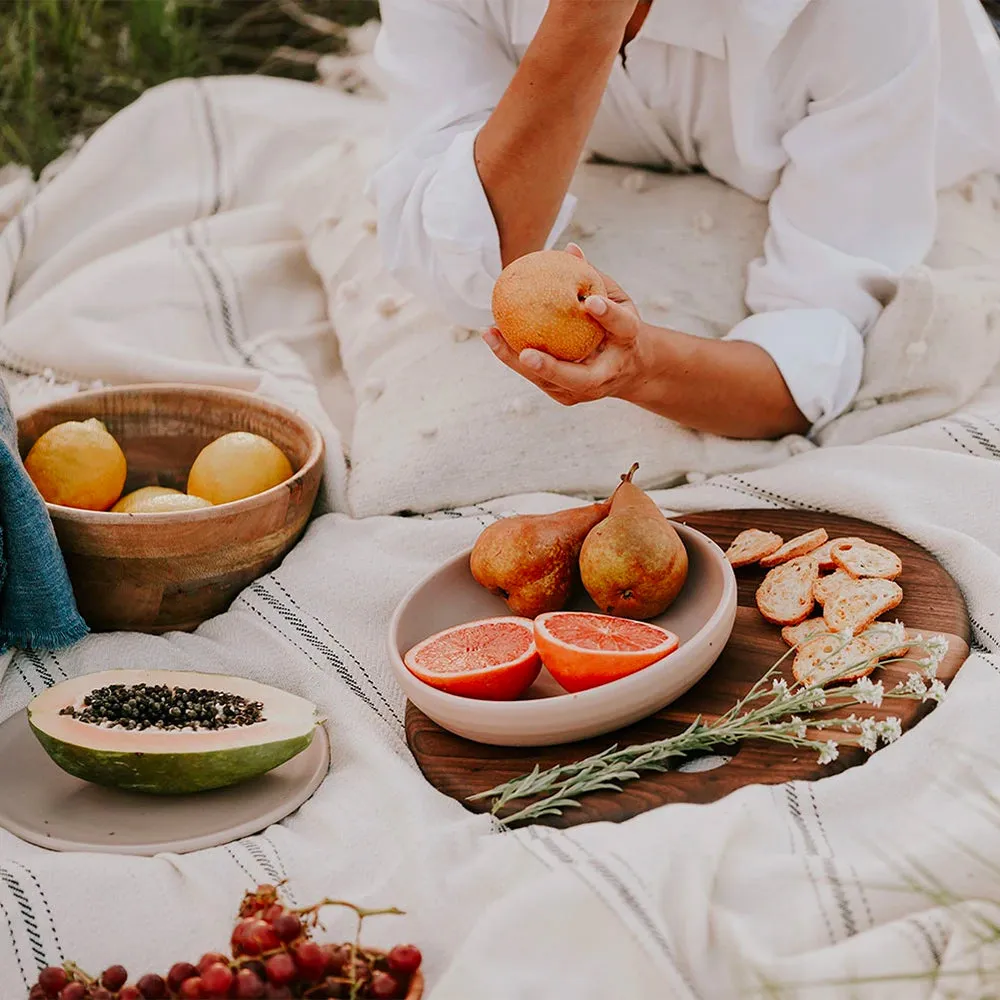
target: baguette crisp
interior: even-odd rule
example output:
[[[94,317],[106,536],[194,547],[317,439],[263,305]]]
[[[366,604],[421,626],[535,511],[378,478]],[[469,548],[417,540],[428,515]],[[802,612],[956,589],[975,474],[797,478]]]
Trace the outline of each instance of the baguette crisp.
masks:
[[[760,564],[765,568],[771,568],[810,553],[825,543],[828,538],[826,530],[821,528],[800,535],[786,543],[774,552],[760,560]]]
[[[898,606],[903,598],[903,591],[894,581],[873,578],[850,581],[840,586],[824,605],[823,617],[828,627],[833,631],[849,630],[856,635],[870,625],[882,615]]]
[[[836,541],[831,547],[831,557],[838,567],[856,578],[873,578],[894,579],[902,573],[902,562],[896,554],[888,549],[860,538],[844,538]]]
[[[738,534],[725,553],[728,560],[734,568],[739,568],[759,562],[762,558],[775,552],[782,547],[783,541],[781,536],[772,532],[768,532],[757,529],[748,529]]]
[[[763,617],[774,624],[785,625],[797,625],[806,619],[814,608],[813,586],[818,576],[818,566],[815,559],[805,555],[780,564],[769,572],[756,592],[756,603]]]

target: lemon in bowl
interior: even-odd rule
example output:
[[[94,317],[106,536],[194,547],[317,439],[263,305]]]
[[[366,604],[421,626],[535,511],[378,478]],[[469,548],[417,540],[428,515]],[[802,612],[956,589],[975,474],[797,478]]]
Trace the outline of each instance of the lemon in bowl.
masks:
[[[253,433],[238,431],[224,434],[203,448],[195,460],[188,474],[187,493],[216,505],[232,502],[262,493],[288,480],[293,474],[291,463],[283,451],[268,439]]]
[[[85,510],[106,511],[119,499],[125,484],[127,472],[126,458],[119,444],[100,420],[94,418],[82,421],[67,421],[52,427],[37,439],[24,459],[25,468],[46,503]]]
[[[113,513],[164,513],[205,508],[213,506],[210,502],[199,497],[187,494],[175,489],[157,486],[141,487],[121,498],[111,509]]]

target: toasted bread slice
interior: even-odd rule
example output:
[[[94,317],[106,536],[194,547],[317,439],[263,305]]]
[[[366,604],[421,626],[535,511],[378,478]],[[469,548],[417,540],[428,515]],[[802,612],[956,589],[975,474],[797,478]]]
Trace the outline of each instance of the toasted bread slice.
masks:
[[[820,546],[812,553],[818,560],[820,573],[825,573],[835,570],[837,567],[832,558],[831,553],[831,547],[842,539],[831,539]]]
[[[807,555],[780,564],[769,572],[756,592],[756,603],[763,617],[774,624],[785,625],[795,625],[805,620],[811,612],[815,603],[812,592],[818,573],[817,562]]]
[[[786,644],[792,647],[800,646],[811,640],[821,636],[831,634],[822,617],[811,617],[796,625],[790,625],[782,628],[781,635]],[[813,589],[815,595],[815,584]]]
[[[759,561],[764,568],[771,568],[810,553],[821,546],[829,539],[825,529],[821,528],[801,535],[794,538],[769,555]]]
[[[831,683],[850,683],[868,675],[878,666],[878,660],[874,658],[878,648],[866,633],[846,640],[838,635],[830,633],[813,639],[801,646],[795,656],[792,669],[795,679],[806,686],[824,686]]]
[[[831,557],[838,567],[846,571],[856,578],[873,578],[894,579],[902,573],[902,562],[896,554],[888,549],[860,538],[842,538],[831,546]]]
[[[817,602],[823,605],[832,597],[841,586],[854,580],[846,571],[837,570],[831,574],[819,577],[815,583],[813,593]]]
[[[728,560],[734,568],[739,568],[759,562],[761,558],[769,555],[781,548],[783,541],[781,536],[772,532],[766,532],[759,529],[748,529],[741,532],[733,541],[725,553]]]
[[[869,636],[879,649],[879,659],[883,660],[901,658],[909,652],[910,646],[905,640],[905,630],[903,630],[903,645],[889,647],[888,644],[895,640],[901,629],[901,625],[887,622],[881,622],[875,621],[864,633]]]
[[[903,591],[894,581],[871,578],[850,581],[837,588],[824,605],[823,618],[832,632],[847,629],[856,635],[870,625],[883,614],[899,605],[903,598]]]

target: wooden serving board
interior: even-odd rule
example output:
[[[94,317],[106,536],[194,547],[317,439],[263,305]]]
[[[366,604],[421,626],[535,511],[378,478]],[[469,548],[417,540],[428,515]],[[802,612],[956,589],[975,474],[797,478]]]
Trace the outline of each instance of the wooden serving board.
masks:
[[[679,733],[699,715],[708,720],[724,713],[788,650],[777,627],[766,622],[757,611],[754,596],[765,571],[754,567],[738,570],[739,592],[737,618],[730,642],[706,677],[672,705],[638,724],[593,740],[545,748],[506,748],[473,743],[444,730],[409,703],[406,712],[407,741],[425,777],[441,791],[476,811],[489,811],[489,801],[468,802],[468,797],[531,770],[575,761],[616,744],[620,746],[657,740]],[[754,509],[696,513],[675,519],[703,532],[724,548],[745,528],[756,527],[781,533],[786,540],[808,530],[825,526],[831,538],[854,534],[893,549],[903,561],[903,603],[886,618],[901,620],[910,630],[947,635],[951,648],[937,674],[947,685],[968,657],[970,632],[966,607],[959,586],[928,552],[897,533],[863,521],[831,515],[799,511]],[[820,766],[814,753],[758,740],[718,751],[732,760],[722,766],[702,771],[672,771],[631,781],[621,792],[601,792],[584,797],[581,807],[541,821],[560,828],[593,821],[621,821],[670,802],[707,803],[746,785],[817,779],[863,763],[868,754],[856,746],[844,747],[835,763]],[[905,730],[914,726],[934,705],[889,698],[878,711],[866,705],[865,713],[877,717],[898,716]],[[882,667],[872,676],[883,679],[887,690],[906,677],[912,666],[901,664]],[[791,680],[791,656],[782,671]]]

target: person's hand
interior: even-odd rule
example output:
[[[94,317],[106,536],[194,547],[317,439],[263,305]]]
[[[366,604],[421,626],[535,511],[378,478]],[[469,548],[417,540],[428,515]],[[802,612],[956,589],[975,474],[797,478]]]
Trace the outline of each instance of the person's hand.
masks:
[[[482,338],[501,361],[561,404],[569,406],[606,397],[628,398],[649,376],[645,329],[635,304],[614,280],[603,274],[608,296],[589,296],[584,303],[584,309],[605,329],[605,337],[592,354],[581,362],[565,362],[539,350],[525,349],[518,355],[510,348],[496,329],[491,327]],[[566,250],[583,259],[585,254],[574,244],[569,244]]]

